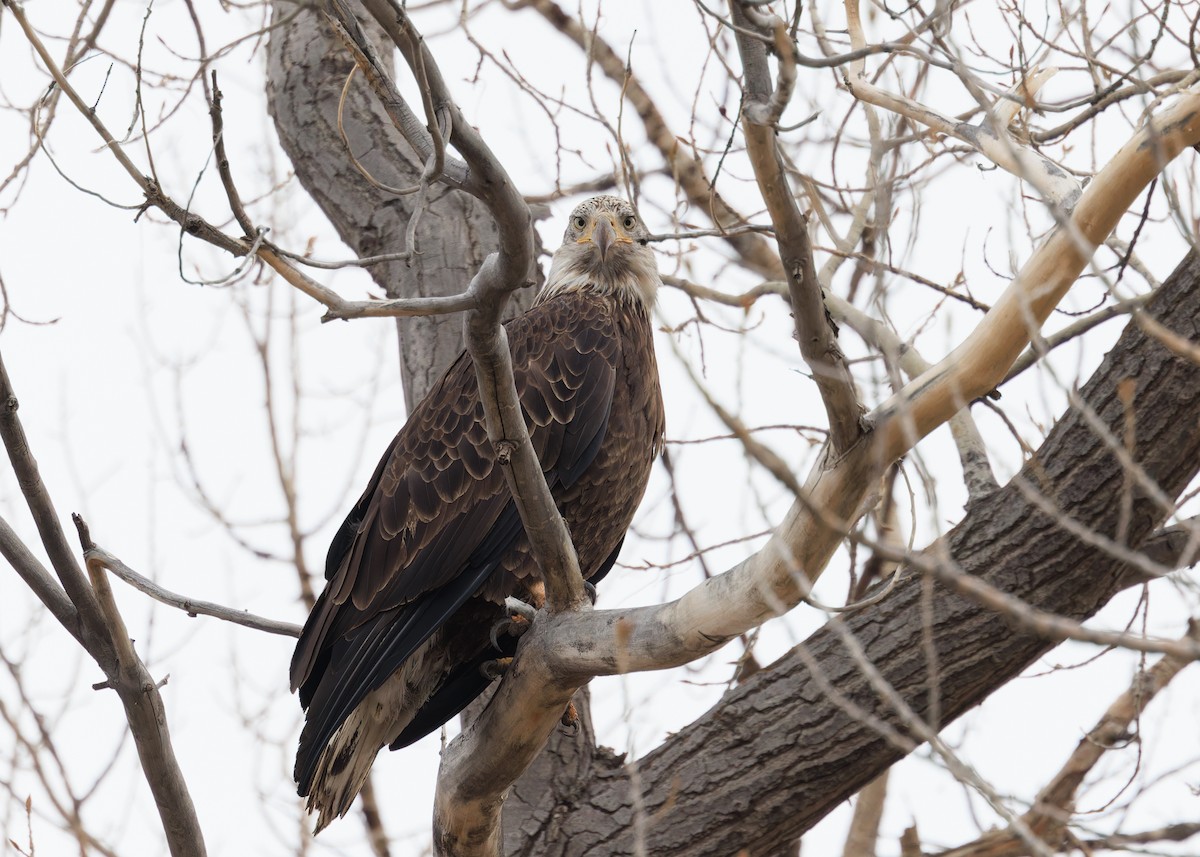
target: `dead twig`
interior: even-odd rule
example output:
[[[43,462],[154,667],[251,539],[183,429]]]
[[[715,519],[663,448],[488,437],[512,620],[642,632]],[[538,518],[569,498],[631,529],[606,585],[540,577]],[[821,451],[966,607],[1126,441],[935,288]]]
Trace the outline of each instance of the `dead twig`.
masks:
[[[212,602],[181,595],[164,588],[135,571],[113,554],[94,544],[86,550],[84,556],[89,568],[96,567],[107,570],[137,590],[163,604],[184,611],[189,617],[209,616],[259,631],[296,638],[300,636],[300,625],[258,616],[245,611]]]
[[[745,81],[743,131],[751,164],[773,224],[788,285],[801,353],[809,366],[826,407],[830,425],[830,445],[835,457],[847,451],[863,434],[863,408],[857,398],[854,383],[836,338],[836,331],[829,318],[817,277],[806,220],[796,206],[776,143],[775,123],[782,111],[777,95],[789,91],[788,81],[794,79],[794,58],[784,22],[776,17],[771,21],[782,82],[773,88],[768,71],[766,45],[738,31],[737,40]],[[744,27],[748,21],[738,0],[730,0],[734,21]]]

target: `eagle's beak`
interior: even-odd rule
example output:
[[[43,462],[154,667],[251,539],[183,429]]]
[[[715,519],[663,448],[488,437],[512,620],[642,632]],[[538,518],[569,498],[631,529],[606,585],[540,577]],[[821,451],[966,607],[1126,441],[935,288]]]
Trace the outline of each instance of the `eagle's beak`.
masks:
[[[599,252],[601,261],[605,262],[610,250],[617,240],[617,236],[610,219],[604,216],[600,216],[597,221],[592,238]]]

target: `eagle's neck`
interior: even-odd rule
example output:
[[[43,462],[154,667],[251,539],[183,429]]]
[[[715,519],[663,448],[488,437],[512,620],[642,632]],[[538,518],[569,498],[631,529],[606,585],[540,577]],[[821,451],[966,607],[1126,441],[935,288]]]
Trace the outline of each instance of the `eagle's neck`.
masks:
[[[642,304],[649,313],[653,306],[658,288],[663,284],[651,253],[632,253],[611,260],[605,265],[595,264],[588,258],[581,258],[564,253],[560,250],[553,257],[546,283],[537,300],[541,303],[557,295],[573,291],[590,291],[602,295],[635,300]]]

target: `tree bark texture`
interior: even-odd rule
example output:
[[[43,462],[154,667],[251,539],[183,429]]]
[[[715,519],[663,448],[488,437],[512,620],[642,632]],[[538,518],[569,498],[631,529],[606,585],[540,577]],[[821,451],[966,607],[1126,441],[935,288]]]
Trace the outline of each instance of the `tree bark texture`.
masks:
[[[338,103],[354,60],[316,12],[285,2],[275,3],[274,21],[292,20],[272,30],[268,45],[268,103],[281,144],[291,160],[297,177],[348,246],[360,257],[405,251],[406,232],[417,194],[396,195],[374,187],[354,168],[338,129]],[[434,185],[416,231],[417,257],[410,263],[399,261],[370,266],[370,274],[389,297],[445,296],[463,292],[489,252],[497,248],[496,228],[485,207],[470,195]],[[423,166],[390,122],[360,74],[351,85],[342,112],[343,126],[354,154],[376,180],[393,187],[411,187],[417,183]],[[401,369],[406,400],[410,407],[420,400],[463,349],[461,317],[449,316],[398,318]],[[379,34],[380,55],[390,59],[394,51],[373,20],[364,15],[362,22],[368,33]],[[517,313],[527,308],[533,296],[529,290],[512,295],[508,312]]]
[[[770,854],[797,837],[899,759],[903,753],[820,687],[798,648],[753,676],[696,721],[639,762],[644,818],[636,825],[629,780],[622,765],[596,757],[589,786],[562,820],[556,835],[522,851],[547,855],[620,855],[637,853],[634,829],[644,829],[644,854],[677,855]],[[1013,482],[973,509],[945,538],[945,547],[967,574],[976,575],[1039,608],[1076,619],[1088,618],[1135,578],[1124,564],[1068,532],[1055,518],[1065,515],[1094,532],[1116,539],[1126,473],[1105,442],[1074,409],[1062,418],[1021,475],[1062,511],[1054,518],[1037,509]],[[1137,385],[1133,405],[1136,415],[1135,460],[1169,497],[1177,496],[1200,468],[1200,367],[1175,357],[1131,323],[1081,393],[1117,439],[1124,438],[1125,408],[1117,389],[1130,379]],[[975,706],[1050,649],[1055,642],[1025,632],[991,610],[935,584],[932,601],[932,627],[942,726]],[[927,716],[932,668],[923,645],[922,577],[909,571],[893,594],[879,604],[839,620],[859,640],[868,658],[913,709]],[[903,733],[898,715],[875,693],[831,623],[801,644],[828,683],[845,699]],[[1176,269],[1146,311],[1193,342],[1200,336],[1200,260],[1192,254]],[[1135,487],[1125,543],[1136,548],[1166,517],[1165,510]]]

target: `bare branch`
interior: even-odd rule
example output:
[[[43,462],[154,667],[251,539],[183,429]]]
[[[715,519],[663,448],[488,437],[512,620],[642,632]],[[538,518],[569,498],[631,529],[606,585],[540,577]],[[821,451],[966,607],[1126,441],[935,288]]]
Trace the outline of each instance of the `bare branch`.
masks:
[[[1064,822],[1073,813],[1076,794],[1084,779],[1104,754],[1119,744],[1132,723],[1181,670],[1194,661],[1167,654],[1148,670],[1135,675],[1131,686],[1112,703],[1096,725],[1078,743],[1075,750],[1056,775],[1039,794],[1026,817],[1028,823],[1040,829],[1045,825]],[[1200,623],[1193,621],[1185,639],[1200,643]]]
[[[833,317],[851,327],[865,341],[879,349],[889,359],[895,361],[907,377],[916,378],[928,371],[931,366],[910,343],[904,342],[888,327],[836,295],[828,294],[825,299]],[[965,401],[962,408],[948,421],[959,456],[968,493],[968,503],[976,502],[994,491],[998,484],[989,462],[986,446]]]
[[[253,240],[258,232],[247,214],[232,176],[229,159],[226,151],[223,113],[221,105],[223,95],[217,84],[217,73],[215,69],[211,71],[212,91],[210,106],[210,115],[213,132],[213,143],[218,169],[230,208],[236,221],[241,227],[246,238]]]
[[[1043,338],[1036,347],[1029,348],[1016,360],[1001,384],[1008,382],[1032,366],[1056,348],[1081,336],[1098,325],[1121,315],[1133,313],[1146,304],[1153,296],[1153,291],[1130,299],[1116,302],[1076,321],[1054,334]]]
[[[1195,822],[1169,825],[1159,828],[1127,834],[1119,834],[1083,840],[1082,844],[1093,850],[1123,850],[1132,845],[1148,845],[1163,842],[1182,842],[1200,834],[1200,823]]]
[[[888,789],[888,773],[886,771],[860,791],[855,802],[853,815],[841,857],[875,857],[878,835]]]
[[[134,588],[159,602],[183,611],[192,617],[202,615],[209,616],[256,630],[296,638],[300,636],[301,626],[291,623],[260,617],[248,612],[211,602],[180,595],[168,590],[136,572],[116,556],[94,544],[85,551],[84,560],[90,567],[94,566],[106,569]]]
[[[609,79],[619,86],[641,121],[648,139],[666,163],[669,172],[694,208],[703,212],[719,229],[746,224],[746,218],[733,209],[715,190],[701,163],[682,145],[654,101],[624,60],[599,34],[586,28],[552,0],[522,0],[517,7],[533,9],[589,56]],[[732,233],[723,236],[750,268],[766,278],[777,279],[784,275],[779,260],[762,239],[752,234]]]
[[[11,528],[7,521],[0,518],[0,553],[66,630],[83,643],[82,631],[78,615],[73,604],[63,589]]]
[[[461,311],[473,306],[473,298],[466,294],[444,297],[397,299],[386,301],[347,301],[328,288],[308,277],[287,262],[279,252],[258,233],[250,244],[229,237],[200,216],[181,206],[168,196],[158,184],[141,174],[97,115],[76,92],[30,25],[18,5],[3,0],[61,88],[92,125],[121,165],[142,190],[146,198],[145,206],[156,206],[186,232],[238,257],[255,254],[293,286],[329,308],[325,320],[373,317],[414,317]],[[223,138],[220,126],[220,112],[218,108],[213,114],[214,130],[219,143]]]
[[[106,673],[115,668],[116,654],[102,630],[105,625],[95,596],[67,543],[51,498],[42,480],[23,427],[17,413],[19,404],[2,357],[0,355],[0,435],[52,566],[80,620],[66,627],[76,638],[87,642],[88,651]],[[56,614],[68,616],[60,602]]]
[[[422,125],[399,91],[374,47],[354,15],[342,0],[328,0],[332,11],[326,13],[326,18],[352,55],[378,97],[382,106],[395,127],[424,162],[439,155],[441,143],[438,136]],[[443,156],[437,178],[450,186],[462,189],[471,181],[468,164],[456,159],[445,160]],[[383,22],[380,16],[388,17],[384,4],[373,8],[365,4],[378,21]]]
[[[1012,91],[993,108],[992,115],[1000,120],[973,125],[947,117],[905,96],[887,92],[869,81],[861,69],[844,75],[843,82],[856,98],[911,119],[936,131],[964,142],[1001,168],[1028,182],[1057,210],[1068,212],[1073,208],[1081,193],[1079,183],[1068,173],[1039,152],[1018,145],[1005,131],[1017,93],[1034,92],[1049,79],[1051,75],[1036,68]],[[847,21],[851,34],[861,40],[862,31],[858,12],[859,0],[846,0]]]
[[[806,219],[800,214],[789,186],[776,143],[774,124],[783,107],[773,101],[774,91],[769,77],[765,45],[739,31],[736,38],[742,59],[746,93],[743,108],[743,131],[757,183],[772,219],[787,280],[801,353],[812,371],[829,417],[831,448],[835,456],[845,453],[863,433],[862,408],[827,312],[815,268]],[[783,21],[777,18],[772,21],[777,56],[790,59],[792,47]],[[735,23],[746,23],[738,0],[730,0]],[[794,76],[786,60],[781,59],[781,77],[785,81]]]
[[[1107,752],[1123,744],[1131,723],[1138,719],[1149,704],[1192,659],[1167,654],[1147,671],[1138,671],[1129,687],[1112,703],[1096,725],[1079,741],[1074,751],[1049,783],[1039,793],[1033,805],[1023,816],[1024,822],[1044,840],[1057,847],[1068,848],[1074,839],[1068,832],[1068,826],[1075,811],[1077,792],[1087,775]],[[970,843],[939,853],[938,857],[1018,857],[1026,852],[1023,842],[1015,838],[1009,829],[992,831]],[[1183,640],[1200,641],[1200,624],[1193,621],[1188,633]]]

